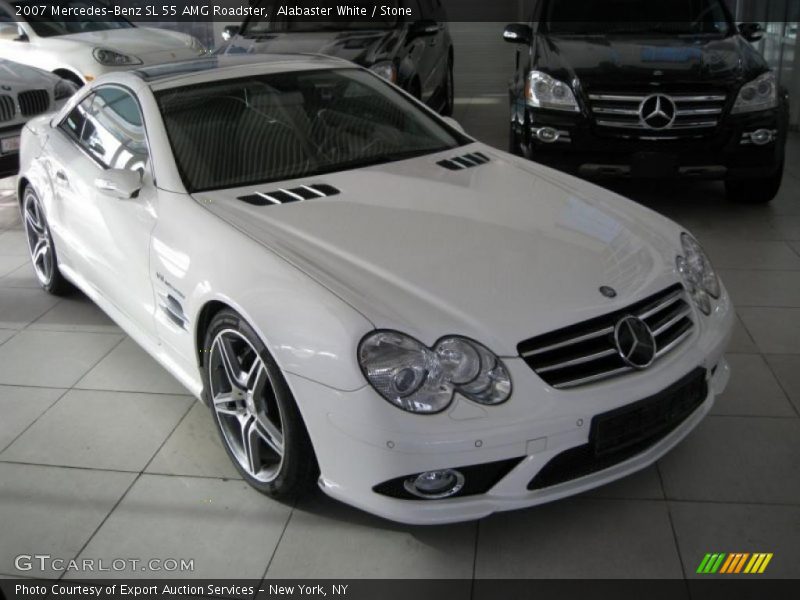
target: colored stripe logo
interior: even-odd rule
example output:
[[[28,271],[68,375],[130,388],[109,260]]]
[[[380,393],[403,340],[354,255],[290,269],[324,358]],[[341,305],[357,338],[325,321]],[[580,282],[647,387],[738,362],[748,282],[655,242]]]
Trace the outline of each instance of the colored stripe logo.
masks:
[[[773,556],[773,553],[707,553],[696,570],[697,574],[760,574],[764,573]]]

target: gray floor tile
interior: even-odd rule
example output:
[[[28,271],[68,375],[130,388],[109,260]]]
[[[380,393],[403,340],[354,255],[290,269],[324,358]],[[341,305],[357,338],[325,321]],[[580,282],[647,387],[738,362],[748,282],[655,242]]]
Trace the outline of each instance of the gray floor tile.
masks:
[[[0,451],[7,447],[13,440],[55,403],[65,390],[50,388],[31,388],[0,385],[0,414],[2,418],[0,422]]]
[[[109,576],[227,579],[257,579],[262,577],[290,514],[290,508],[256,492],[242,481],[226,481],[211,479],[142,475],[82,553],[81,558],[119,556],[144,559],[165,558],[194,560],[194,572],[120,572]]]
[[[800,414],[800,356],[784,355],[768,355],[766,359],[777,378],[781,386],[794,405],[798,414]]]
[[[796,253],[800,256],[800,241],[790,241],[788,243]]]
[[[28,264],[28,259],[23,256],[8,256],[0,255],[0,278],[14,271],[27,264]]]
[[[4,231],[0,233],[0,255],[9,256],[17,256],[28,257],[28,250],[26,244],[26,240],[24,232],[20,231]]]
[[[787,417],[797,416],[787,397],[763,357],[758,354],[728,354],[727,358],[732,370],[731,379],[726,390],[716,401],[711,414],[720,415]]]
[[[800,270],[800,258],[786,242],[776,241],[717,240],[705,242],[703,247],[709,255],[716,269],[765,269]]]
[[[750,334],[744,326],[740,318],[737,313],[734,325],[733,333],[727,350],[732,353],[757,353],[758,349]]]
[[[18,289],[7,289],[0,287],[0,327],[4,328],[21,329],[45,313],[58,303],[59,299],[40,290]]]
[[[122,333],[122,331],[103,311],[83,294],[76,292],[71,296],[63,299],[54,307],[38,319],[29,325],[28,329],[35,330],[68,331],[84,331],[106,333]]]
[[[70,332],[22,331],[0,347],[0,384],[26,385],[56,387],[71,387],[122,339],[120,335]]]
[[[0,463],[0,520],[3,529],[0,547],[0,571],[10,574],[15,574],[14,557],[21,554],[49,554],[54,558],[73,559],[135,478],[133,474]],[[59,573],[41,571],[38,567],[34,570],[26,571],[26,575],[53,576]]]
[[[658,463],[668,499],[750,503],[783,503],[800,505],[800,419],[748,418],[710,416],[685,440]]]
[[[800,578],[800,546],[797,542],[800,537],[800,507],[719,504],[715,503],[679,503],[669,503],[677,539],[688,577],[699,577],[696,571],[706,553],[722,552],[729,553],[742,553],[767,552],[775,554],[761,577]]]
[[[590,498],[625,499],[663,499],[664,495],[657,470],[654,465],[643,470],[611,483],[585,493],[584,496]]]
[[[644,500],[603,500],[573,499],[515,512],[496,514],[480,523],[476,572],[476,578],[680,578],[682,571],[665,502]]]
[[[795,241],[800,241],[800,216],[793,215],[789,215],[775,221],[775,228],[783,237],[783,239]]]
[[[147,473],[200,476],[233,479],[241,478],[223,446],[208,407],[196,400],[194,405],[147,467]]]
[[[267,574],[268,578],[443,578],[452,579],[471,578],[472,574],[476,526],[472,523],[435,527],[415,527],[399,525],[377,518],[324,497],[320,491],[313,499],[298,506],[294,512]]]
[[[0,279],[0,288],[16,288],[41,289],[40,285],[34,274],[33,270],[30,264],[25,264]]]
[[[141,471],[156,452],[191,406],[192,399],[187,396],[152,395],[94,391],[72,390],[0,455],[0,460],[40,464],[134,471]]]
[[[762,353],[771,354],[800,354],[800,309],[794,308],[749,308],[745,307],[738,310],[741,319]]]
[[[127,338],[101,361],[78,382],[75,387],[89,389],[98,389],[139,392],[177,394],[188,394],[187,390],[170,374],[164,369],[137,344],[132,339]]]
[[[726,286],[736,307],[800,307],[800,271],[769,271],[747,270],[719,270],[719,274]]]
[[[8,329],[0,329],[0,345],[18,333],[18,330]]]

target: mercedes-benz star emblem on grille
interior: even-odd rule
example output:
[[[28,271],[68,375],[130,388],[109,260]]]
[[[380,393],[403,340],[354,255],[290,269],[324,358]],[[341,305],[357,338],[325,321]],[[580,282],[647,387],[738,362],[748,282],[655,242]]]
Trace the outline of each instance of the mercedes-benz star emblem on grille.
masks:
[[[674,123],[677,113],[676,105],[670,97],[662,94],[654,94],[644,99],[639,107],[639,115],[643,124],[649,128],[657,130],[669,128]]]
[[[627,316],[618,321],[614,333],[615,343],[620,356],[628,365],[636,369],[645,369],[653,363],[656,357],[656,342],[651,330],[642,319],[632,316]]]

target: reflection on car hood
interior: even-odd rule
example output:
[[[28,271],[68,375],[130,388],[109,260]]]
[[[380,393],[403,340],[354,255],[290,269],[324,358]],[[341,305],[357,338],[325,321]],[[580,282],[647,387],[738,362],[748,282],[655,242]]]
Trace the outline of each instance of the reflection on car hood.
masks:
[[[679,236],[677,226],[647,209],[584,182],[476,144],[455,151],[351,171],[274,184],[195,194],[196,198],[212,212],[260,242],[338,294],[380,328],[397,328],[431,343],[443,334],[456,333],[476,338],[503,355],[516,355],[516,343],[528,337],[617,309],[675,282],[674,262]],[[341,190],[339,195],[282,205],[255,206],[236,199],[249,194],[323,183]],[[477,150],[491,157],[491,163],[453,172],[438,165],[438,160]],[[619,296],[612,301],[599,294],[599,286],[614,286]]]
[[[19,64],[8,60],[0,59],[0,93],[2,93],[2,88],[6,87],[14,89],[30,89],[34,87],[43,88],[52,88],[59,81],[58,77],[47,72],[39,69]]]
[[[105,30],[66,35],[46,39],[59,42],[70,42],[102,47],[128,54],[132,54],[140,57],[171,50],[180,50],[190,47],[192,38],[186,34],[162,29],[138,27],[134,28]],[[174,58],[185,58],[182,55]]]
[[[397,30],[360,30],[356,31],[305,32],[273,33],[256,37],[237,36],[218,51],[224,54],[249,53],[257,54],[278,53],[317,53],[344,59],[367,66],[390,55],[394,50],[399,40]]]

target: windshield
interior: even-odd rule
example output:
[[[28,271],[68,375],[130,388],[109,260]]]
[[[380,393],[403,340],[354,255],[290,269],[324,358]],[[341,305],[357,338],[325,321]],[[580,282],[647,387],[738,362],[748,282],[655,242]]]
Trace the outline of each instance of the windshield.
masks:
[[[358,69],[338,69],[292,72],[256,76],[243,79],[215,81],[161,91],[156,95],[177,164],[187,190],[194,192],[245,186],[304,177],[394,161],[455,148],[470,141],[410,101],[374,75]]]
[[[23,17],[30,25],[36,34],[41,37],[50,37],[88,32],[117,29],[125,29],[135,27],[132,23],[121,17],[114,17],[112,12],[103,16],[103,10],[108,11],[110,6],[94,0],[59,0],[52,3],[48,11],[34,10],[29,11],[38,15],[35,16],[23,13]],[[38,8],[37,4],[43,4],[34,0],[24,0],[10,3],[15,7],[29,7]],[[60,17],[55,17],[55,10],[64,15]]]
[[[278,32],[308,32],[392,29],[398,24],[398,18],[393,16],[383,16],[379,13],[372,17],[374,2],[354,2],[340,3],[335,0],[323,0],[313,3],[313,9],[319,13],[311,15],[278,15],[278,8],[302,10],[300,7],[288,6],[281,0],[264,0],[258,4],[266,8],[267,16],[250,18],[245,24],[241,35],[255,36]],[[340,11],[352,7],[367,8],[366,17],[360,17],[350,14],[341,15]],[[388,0],[381,3],[383,7],[388,8],[387,14],[397,13],[398,0]],[[335,20],[323,20],[321,19],[335,18]]]
[[[685,34],[700,35],[704,34],[729,35],[732,30],[728,15],[720,0],[602,0],[549,0],[544,16],[546,30],[552,34],[631,34],[644,33]]]

